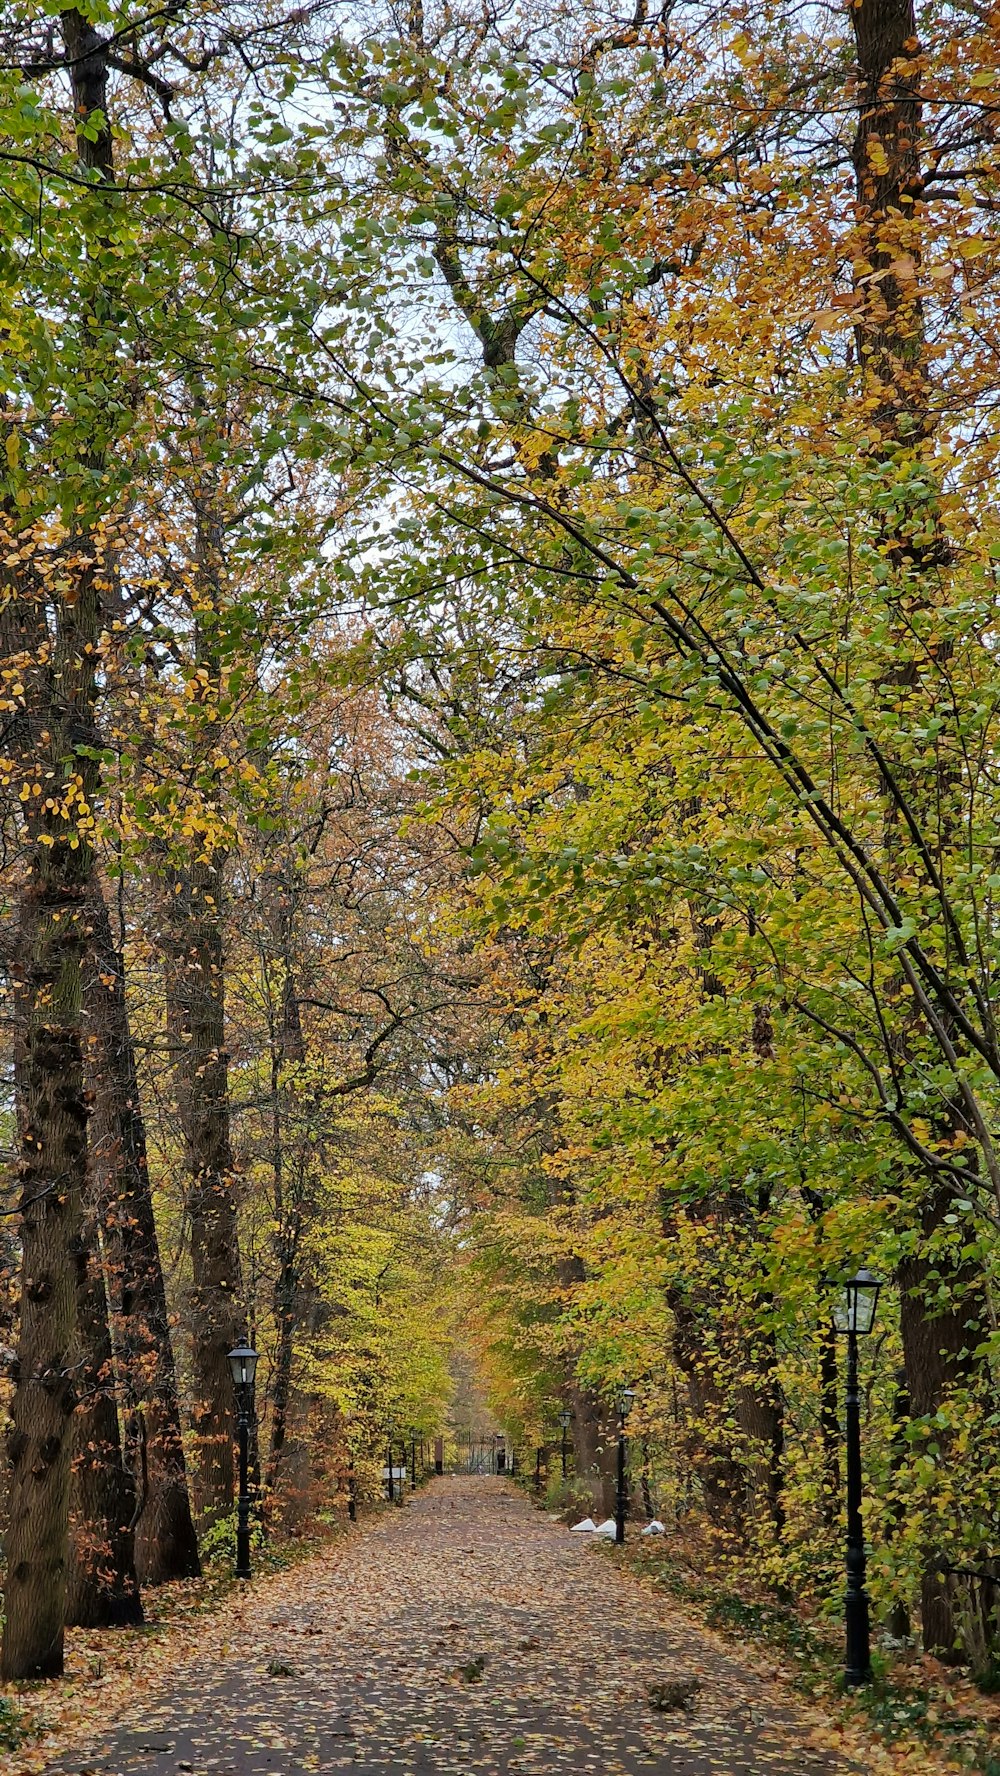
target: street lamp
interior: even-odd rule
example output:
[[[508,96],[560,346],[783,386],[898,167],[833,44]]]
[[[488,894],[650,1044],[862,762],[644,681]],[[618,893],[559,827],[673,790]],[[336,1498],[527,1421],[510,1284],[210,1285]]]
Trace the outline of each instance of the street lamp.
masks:
[[[623,1545],[625,1538],[625,1522],[627,1501],[625,1476],[626,1466],[626,1422],[635,1398],[634,1390],[627,1386],[622,1389],[618,1402],[617,1488],[616,1492],[615,1537],[616,1544]]]
[[[862,1269],[844,1283],[833,1313],[834,1331],[848,1337],[848,1356],[846,1392],[847,1522],[845,1615],[846,1642],[845,1685],[852,1688],[871,1683],[869,1600],[865,1586],[866,1562],[862,1514],[862,1482],[858,1372],[858,1336],[868,1336],[873,1329],[881,1283],[869,1270]]]
[[[242,1580],[252,1577],[250,1557],[249,1430],[253,1408],[253,1390],[258,1353],[244,1342],[227,1353],[236,1401],[239,1457],[239,1479],[235,1575]]]
[[[410,1463],[411,1475],[411,1492],[415,1492],[416,1488],[416,1427],[411,1424],[410,1431],[410,1453],[411,1459]]]
[[[388,1501],[391,1505],[394,1501],[393,1474],[394,1448],[394,1426],[391,1420],[387,1426],[388,1448]]]
[[[565,1482],[567,1476],[567,1432],[573,1416],[569,1410],[560,1411],[559,1419],[561,1430],[561,1466],[562,1478]]]

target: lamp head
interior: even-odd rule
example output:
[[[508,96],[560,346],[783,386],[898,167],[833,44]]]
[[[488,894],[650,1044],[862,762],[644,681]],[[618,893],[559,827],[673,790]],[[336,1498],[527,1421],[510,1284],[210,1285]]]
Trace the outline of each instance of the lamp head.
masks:
[[[842,1285],[840,1295],[834,1307],[833,1316],[834,1327],[838,1333],[865,1336],[871,1333],[875,1319],[879,1294],[883,1283],[870,1271],[862,1267]]]
[[[619,1413],[622,1420],[626,1420],[632,1408],[635,1398],[635,1393],[633,1389],[627,1386],[622,1389],[619,1399]]]
[[[252,1391],[259,1354],[245,1342],[228,1351],[228,1359],[233,1385],[238,1398],[247,1399]]]

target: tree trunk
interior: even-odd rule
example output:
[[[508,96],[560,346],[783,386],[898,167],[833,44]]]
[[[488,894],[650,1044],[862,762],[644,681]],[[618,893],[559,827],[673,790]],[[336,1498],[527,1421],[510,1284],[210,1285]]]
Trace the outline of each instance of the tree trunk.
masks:
[[[91,812],[99,790],[94,703],[101,617],[99,589],[101,569],[96,541],[83,533],[67,551],[66,569],[73,591],[51,593],[51,649],[29,669],[34,720],[21,758],[28,841],[28,871],[19,924],[23,947],[15,972],[17,993],[25,1008],[24,1101],[20,1124],[22,1296],[17,1375],[8,1445],[11,1470],[5,1617],[0,1673],[6,1681],[57,1675],[62,1669],[74,1385],[71,1367],[76,1344],[76,1296],[84,1257],[80,1233],[88,1156],[81,1034],[82,975],[86,938],[86,902],[94,868]],[[79,158],[100,183],[113,180],[106,58],[89,21],[72,8],[60,20],[72,87]],[[90,317],[107,306],[106,294],[97,281]]]
[[[919,281],[925,213],[922,162],[922,62],[913,0],[864,0],[851,9],[858,69],[858,121],[853,149],[859,246],[855,261],[863,268],[855,335],[866,388],[879,436],[875,454],[888,463],[902,452],[920,457],[933,429],[928,362]],[[944,1255],[931,1264],[917,1256],[900,1264],[901,1327],[907,1388],[916,1417],[937,1413],[952,1385],[985,1379],[973,1352],[984,1308],[981,1280],[959,1261],[946,1277],[945,1309],[939,1312]],[[937,590],[939,573],[950,557],[934,477],[928,476],[920,491],[888,520],[888,548],[901,573],[900,601],[912,608]],[[943,762],[923,775],[904,769],[901,773],[912,805],[936,852],[945,852],[956,831],[956,782]],[[958,1579],[943,1576],[932,1562],[922,1583],[922,1627],[924,1647],[946,1659],[958,1656],[961,1612]],[[891,672],[891,704],[901,725],[932,716],[937,680],[925,677],[905,621],[900,626],[897,664]],[[935,1181],[920,1217],[925,1239],[940,1226],[951,1202]],[[979,1586],[974,1598],[968,1588],[963,1606],[978,1620],[977,1634],[989,1639]],[[892,857],[900,814],[894,798],[887,793],[887,849]],[[952,645],[943,632],[933,653],[936,666],[946,661]],[[921,582],[930,569],[935,572],[926,595]],[[934,1309],[928,1309],[928,1281]]]
[[[913,0],[862,0],[850,10],[857,54],[858,114],[853,150],[863,280],[856,336],[865,385],[885,448],[916,447],[930,434],[929,387],[924,326],[918,284],[924,223],[921,154],[922,111],[920,51]],[[900,534],[896,539],[898,551],[923,564],[928,557]]]
[[[282,1453],[286,1442],[288,1411],[290,1401],[299,1286],[298,1269],[296,1256],[297,1236],[294,1230],[287,1230],[282,1242],[278,1274],[273,1291],[273,1304],[277,1333],[271,1400],[270,1438],[268,1452],[265,1490],[270,1495],[276,1488]]]
[[[784,1408],[777,1372],[777,1352],[773,1333],[757,1333],[749,1339],[745,1361],[749,1378],[737,1385],[735,1406],[737,1422],[751,1449],[748,1465],[751,1498],[756,1508],[758,1499],[762,1500],[774,1531],[780,1538],[785,1528],[785,1513],[783,1492]]]
[[[86,1173],[86,1122],[79,1024],[79,995],[83,941],[79,852],[57,845],[36,848],[19,921],[24,950],[15,964],[15,992],[26,1008],[20,1149],[22,1290],[16,1381],[7,1446],[11,1474],[2,1672],[5,1681],[56,1676],[62,1672],[69,1500],[75,1396],[73,1366],[76,1342],[76,1298],[81,1265],[81,1205]]]
[[[232,1509],[234,1493],[233,1401],[227,1353],[241,1338],[237,1234],[228,1094],[228,1066],[224,1021],[224,959],[221,916],[221,861],[194,862],[187,871],[169,873],[165,926],[167,1026],[172,1048],[187,1181],[186,1206],[190,1227],[192,1271],[190,1306],[193,1419],[196,1453],[195,1494],[197,1514],[209,1520]]]
[[[674,1321],[673,1355],[685,1382],[689,1410],[685,1446],[690,1471],[698,1481],[709,1520],[716,1529],[744,1540],[746,1533],[746,1510],[749,1488],[748,1475],[734,1453],[731,1438],[724,1429],[730,1417],[728,1401],[718,1373],[707,1356],[698,1316],[678,1290],[670,1289],[668,1298]]]
[[[979,1363],[973,1354],[987,1316],[980,1277],[974,1270],[948,1276],[950,1288],[947,1307],[933,1315],[928,1310],[929,1283],[936,1285],[942,1263],[917,1256],[903,1261],[898,1268],[901,1328],[906,1385],[911,1414],[919,1419],[933,1415],[946,1403],[951,1388],[978,1381]],[[950,1663],[963,1662],[962,1616],[969,1612],[980,1626],[979,1638],[990,1641],[993,1629],[982,1613],[990,1600],[977,1583],[941,1570],[939,1551],[931,1549],[921,1584],[921,1623],[924,1648]],[[950,1197],[944,1191],[924,1205],[922,1232],[925,1239],[931,1238],[950,1209]],[[947,1431],[936,1431],[937,1441],[947,1448]]]
[[[115,1348],[120,1369],[125,1410],[126,1453],[137,1497],[134,1559],[141,1584],[155,1584],[199,1575],[200,1567],[189,1498],[169,1315],[149,1180],[145,1130],[126,998],[123,960],[114,943],[107,904],[96,884],[90,907],[91,940],[84,989],[88,1065],[94,1111],[91,1133],[92,1171],[104,1236]]]
[[[277,1226],[278,1267],[272,1300],[277,1337],[271,1398],[271,1428],[265,1488],[269,1495],[275,1490],[286,1437],[293,1368],[295,1335],[299,1321],[301,1288],[300,1259],[303,1208],[309,1169],[309,1151],[300,1136],[294,1151],[293,1194],[289,1195],[282,1105],[285,1065],[305,1061],[305,1050],[301,1017],[289,955],[290,933],[288,918],[283,916],[280,929],[283,975],[280,1017],[271,1024],[272,1158],[275,1221]]]
[[[144,1620],[134,1561],[135,1490],[123,1461],[113,1367],[112,1345],[96,1215],[88,1215],[84,1235],[85,1251],[77,1295],[78,1362],[76,1384],[79,1401],[74,1417],[74,1450],[70,1503],[70,1535],[66,1603],[67,1626],[104,1627],[135,1625]]]
[[[570,1404],[575,1470],[578,1477],[589,1479],[594,1489],[595,1507],[605,1519],[614,1513],[616,1493],[616,1432],[613,1414],[593,1392],[571,1378],[567,1388]]]

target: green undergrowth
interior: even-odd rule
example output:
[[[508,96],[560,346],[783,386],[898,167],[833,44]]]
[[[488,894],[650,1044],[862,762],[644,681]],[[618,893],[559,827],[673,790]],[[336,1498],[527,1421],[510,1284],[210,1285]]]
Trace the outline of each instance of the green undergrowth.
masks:
[[[697,1578],[675,1548],[659,1543],[628,1546],[625,1558],[637,1572],[740,1648],[752,1644],[769,1648],[781,1657],[775,1672],[813,1700],[820,1698],[833,1710],[863,1726],[886,1745],[916,1744],[941,1753],[975,1776],[1000,1776],[1000,1727],[976,1707],[981,1693],[990,1689],[987,1683],[974,1687],[958,1677],[951,1683],[913,1654],[906,1658],[894,1650],[873,1652],[874,1683],[847,1695],[843,1688],[841,1635],[829,1623],[810,1621],[796,1604],[762,1596],[748,1596],[728,1581],[724,1570]]]
[[[916,1673],[909,1675],[896,1669],[880,1670],[881,1661],[877,1660],[874,1683],[851,1697],[851,1707],[862,1715],[877,1737],[890,1744],[902,1739],[915,1740],[958,1760],[961,1766],[982,1776],[1000,1776],[1000,1739],[995,1728],[973,1712],[944,1685],[922,1682]]]
[[[28,1730],[24,1722],[21,1712],[9,1698],[0,1697],[0,1751],[16,1751],[28,1736]]]

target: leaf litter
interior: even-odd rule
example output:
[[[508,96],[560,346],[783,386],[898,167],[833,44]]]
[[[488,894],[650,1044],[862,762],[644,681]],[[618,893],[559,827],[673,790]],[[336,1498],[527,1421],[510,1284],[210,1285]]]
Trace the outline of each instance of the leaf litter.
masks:
[[[719,1641],[617,1564],[613,1552],[572,1537],[491,1478],[439,1479],[403,1509],[385,1510],[326,1552],[290,1571],[261,1579],[215,1607],[150,1632],[100,1636],[102,1675],[87,1674],[87,1642],[75,1644],[70,1681],[13,1696],[34,1731],[25,1743],[0,1758],[0,1776],[257,1776],[292,1776],[344,1770],[360,1776],[812,1776],[916,1770],[898,1749],[890,1753],[800,1703],[722,1648]],[[921,1772],[949,1767],[926,1760]]]

